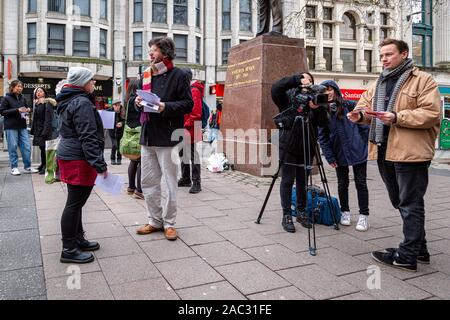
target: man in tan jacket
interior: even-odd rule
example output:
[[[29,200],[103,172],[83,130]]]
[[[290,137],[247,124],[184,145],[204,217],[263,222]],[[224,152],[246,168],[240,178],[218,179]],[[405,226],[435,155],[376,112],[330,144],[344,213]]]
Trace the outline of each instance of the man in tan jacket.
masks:
[[[403,229],[404,239],[398,248],[388,248],[382,251],[373,252],[372,257],[378,262],[413,272],[417,271],[417,262],[429,264],[431,259],[427,249],[425,234],[425,218],[424,197],[428,184],[428,169],[435,152],[435,142],[439,129],[441,111],[440,106],[440,98],[437,84],[429,74],[418,70],[408,58],[409,50],[407,42],[391,39],[386,39],[380,45],[380,59],[383,64],[384,69],[377,82],[368,91],[364,93],[354,111],[347,116],[351,121],[363,124],[371,124],[371,130],[369,136],[369,160],[377,160],[379,171],[388,191],[392,205],[399,210],[403,220]]]

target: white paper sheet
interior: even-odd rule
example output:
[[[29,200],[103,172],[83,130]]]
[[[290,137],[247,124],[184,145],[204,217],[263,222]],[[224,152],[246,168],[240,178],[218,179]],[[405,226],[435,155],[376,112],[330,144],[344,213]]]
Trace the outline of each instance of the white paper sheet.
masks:
[[[102,120],[104,129],[114,129],[115,127],[115,112],[113,111],[100,110],[98,111]]]
[[[124,185],[124,180],[121,176],[112,174],[109,173],[106,179],[102,176],[98,176],[95,183],[97,187],[104,191],[113,195],[118,195],[123,191]]]
[[[146,102],[149,104],[153,105],[157,105],[160,103],[161,99],[155,94],[154,93],[142,90],[137,90],[137,94]]]

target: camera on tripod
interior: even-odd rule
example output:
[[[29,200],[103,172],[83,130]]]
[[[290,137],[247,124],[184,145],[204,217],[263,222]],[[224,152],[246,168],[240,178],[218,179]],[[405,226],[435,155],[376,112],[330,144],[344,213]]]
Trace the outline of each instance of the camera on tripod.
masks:
[[[293,99],[293,104],[299,106],[303,106],[303,112],[307,112],[310,110],[309,103],[310,102],[320,107],[327,108],[328,106],[328,94],[325,93],[327,89],[325,86],[319,85],[302,85],[296,89]]]
[[[291,103],[289,108],[278,114],[273,119],[276,127],[281,130],[290,130],[293,126],[296,116],[306,116],[311,109],[308,102],[311,102],[328,111],[329,105],[328,100],[328,96],[325,92],[327,88],[321,85],[302,85],[294,89],[292,96]]]

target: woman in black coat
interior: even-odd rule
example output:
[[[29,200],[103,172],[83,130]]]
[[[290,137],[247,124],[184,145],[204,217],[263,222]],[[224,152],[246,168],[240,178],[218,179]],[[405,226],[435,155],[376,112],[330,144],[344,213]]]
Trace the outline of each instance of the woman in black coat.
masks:
[[[34,104],[33,122],[32,123],[31,133],[33,136],[33,146],[39,146],[41,153],[41,163],[38,169],[41,175],[45,174],[46,163],[46,159],[45,146],[47,141],[52,139],[52,131],[53,109],[56,105],[56,100],[48,98],[47,91],[42,87],[38,87],[34,92],[33,98]]]

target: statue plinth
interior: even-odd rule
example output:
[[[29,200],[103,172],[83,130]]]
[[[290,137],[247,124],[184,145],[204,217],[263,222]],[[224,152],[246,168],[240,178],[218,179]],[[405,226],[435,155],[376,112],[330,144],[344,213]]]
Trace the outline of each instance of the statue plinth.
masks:
[[[278,165],[278,159],[273,163],[268,164],[262,157],[262,153],[271,153],[271,147],[261,134],[260,129],[270,130],[275,128],[272,118],[279,112],[271,97],[271,88],[274,82],[284,77],[304,72],[308,70],[304,40],[282,36],[263,35],[231,48],[228,60],[228,67],[226,80],[221,128],[223,139],[224,150],[230,162],[234,164],[236,170],[242,171],[256,176],[271,175]],[[234,133],[227,133],[227,129],[233,129]],[[266,135],[270,138],[271,132]]]

